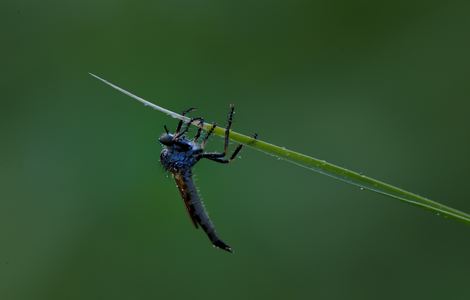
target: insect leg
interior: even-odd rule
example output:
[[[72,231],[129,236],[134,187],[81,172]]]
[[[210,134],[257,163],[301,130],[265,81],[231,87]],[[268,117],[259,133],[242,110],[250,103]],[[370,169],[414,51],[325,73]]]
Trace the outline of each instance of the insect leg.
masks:
[[[217,125],[215,124],[217,123],[214,123],[209,130],[205,136],[201,144],[201,147],[204,148],[207,141],[210,136],[213,132]]]
[[[178,138],[187,132],[188,132],[189,129],[191,124],[195,121],[202,121],[204,120],[200,117],[195,117],[197,118],[191,118],[187,124],[186,122],[186,126],[185,126],[182,131],[177,134],[176,134],[174,138],[176,139]]]
[[[225,155],[222,153],[202,153],[201,156],[201,158],[206,158],[213,161],[226,164],[227,163],[228,163],[232,160],[227,159],[223,157]]]
[[[239,153],[243,146],[242,144],[238,145],[237,147],[230,157],[230,161],[236,158],[237,154]],[[252,138],[255,140],[257,139],[258,135],[257,133],[254,133]]]
[[[236,158],[236,157],[240,151],[242,149],[243,145],[239,144],[229,159],[224,158],[225,154],[225,153],[210,152],[206,153],[202,153],[201,156],[202,158],[206,158],[213,161],[226,164],[227,163],[229,163]],[[253,136],[253,140],[254,138],[256,140],[258,136],[256,132]]]
[[[234,105],[232,104],[230,104],[230,110],[228,115],[227,124],[227,125],[225,129],[225,133],[224,150],[224,155],[228,154],[227,153],[228,148],[229,144],[229,136],[230,130],[232,123],[234,111]]]
[[[212,158],[219,157],[223,157],[226,155],[228,147],[229,141],[229,133],[231,126],[233,117],[234,109],[234,105],[232,104],[231,103],[230,108],[227,124],[225,131],[224,151],[221,153],[206,153],[209,154]],[[205,137],[201,145],[203,149],[205,145],[207,141],[207,140],[212,133],[216,126],[216,124],[213,124],[213,125]],[[239,149],[238,152],[236,149],[237,153],[238,153]]]
[[[202,131],[202,127],[199,127],[197,132],[195,136],[194,137],[193,141],[196,142],[198,141],[196,140],[198,140],[200,136]],[[200,118],[199,121],[198,125],[201,126],[205,123],[204,122],[203,118]]]
[[[175,133],[175,135],[178,135],[179,131],[180,131],[183,124],[183,122],[184,121],[180,120],[177,126]],[[188,113],[196,109],[194,108],[190,108],[182,112],[182,116],[184,116]]]

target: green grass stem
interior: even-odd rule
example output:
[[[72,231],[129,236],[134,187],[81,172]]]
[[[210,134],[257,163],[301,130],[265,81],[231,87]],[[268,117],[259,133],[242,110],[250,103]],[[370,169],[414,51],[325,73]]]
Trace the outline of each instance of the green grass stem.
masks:
[[[373,191],[431,211],[437,215],[446,218],[450,218],[470,224],[470,215],[466,213],[421,196],[359,173],[310,156],[271,144],[261,140],[256,140],[251,137],[230,130],[230,139],[235,142],[246,145],[252,148],[263,152],[270,155],[322,174],[326,175],[363,189]],[[188,122],[189,118],[159,106],[137,96],[107,81],[96,75],[90,73],[90,75],[119,91],[131,97],[147,106],[164,113],[174,118]],[[213,134],[224,137],[224,128],[216,127]],[[200,125],[195,122],[192,124],[196,126],[201,126],[207,131],[213,124],[207,123]]]

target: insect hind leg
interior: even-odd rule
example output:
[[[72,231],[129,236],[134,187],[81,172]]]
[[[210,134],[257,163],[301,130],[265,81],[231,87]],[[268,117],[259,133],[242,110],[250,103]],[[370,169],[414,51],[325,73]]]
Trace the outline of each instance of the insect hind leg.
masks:
[[[242,144],[241,144],[237,146],[237,147],[228,160],[226,157],[225,159],[226,153],[212,152],[208,152],[201,154],[202,158],[206,158],[208,159],[216,162],[225,164],[229,163],[235,159],[238,154],[241,150],[243,146]],[[257,140],[258,135],[256,132],[253,136],[253,139]]]
[[[232,104],[230,104],[230,109],[227,120],[227,124],[225,130],[224,150],[223,152],[225,157],[226,153],[227,154],[229,143],[229,136],[232,123],[233,119],[234,111],[234,105]]]

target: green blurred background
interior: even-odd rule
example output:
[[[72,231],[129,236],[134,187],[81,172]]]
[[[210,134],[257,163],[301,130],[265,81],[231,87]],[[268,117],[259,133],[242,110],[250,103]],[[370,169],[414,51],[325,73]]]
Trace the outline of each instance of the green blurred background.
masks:
[[[241,154],[242,158],[228,167],[203,161],[195,169],[201,194],[222,238],[236,250],[234,256],[213,248],[202,231],[193,229],[173,181],[159,166],[160,145],[156,141],[166,123],[174,129],[175,121],[116,92],[88,75],[90,71],[176,112],[194,105],[207,120],[224,123],[229,102],[237,105],[234,129],[247,135],[257,131],[262,139],[353,169],[470,213],[469,171],[470,87],[470,5],[468,1],[95,1],[2,1],[0,5],[1,60],[0,161],[0,299],[344,299],[470,299],[470,227],[377,194],[367,192],[247,148]],[[209,148],[217,150],[223,143],[215,137]]]

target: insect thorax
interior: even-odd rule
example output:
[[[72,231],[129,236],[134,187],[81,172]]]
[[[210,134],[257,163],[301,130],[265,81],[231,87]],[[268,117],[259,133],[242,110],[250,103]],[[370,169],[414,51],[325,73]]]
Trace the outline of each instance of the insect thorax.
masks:
[[[194,166],[198,160],[193,154],[193,150],[185,151],[179,151],[172,147],[166,147],[161,151],[160,158],[161,163],[166,170],[172,172],[178,172],[190,170]]]

